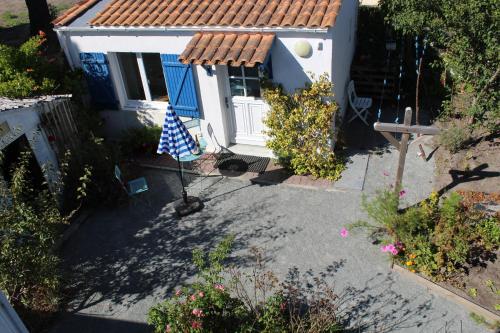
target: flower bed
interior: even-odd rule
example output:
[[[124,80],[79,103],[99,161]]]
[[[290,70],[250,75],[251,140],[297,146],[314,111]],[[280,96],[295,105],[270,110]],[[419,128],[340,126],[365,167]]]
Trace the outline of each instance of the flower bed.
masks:
[[[468,294],[470,299],[498,315],[500,311],[500,293],[498,283],[498,265],[496,261],[500,244],[500,229],[499,216],[475,209],[475,204],[470,195],[463,197],[457,193],[452,193],[447,197],[441,198],[435,193],[420,204],[401,211],[398,210],[399,196],[392,191],[382,191],[371,201],[363,199],[363,207],[372,222],[358,222],[352,227],[365,227],[371,230],[374,237],[381,241],[381,251],[388,254],[394,262],[414,273],[419,272],[433,281],[442,283],[446,286],[460,291],[462,295]]]
[[[151,308],[149,312],[148,322],[155,328],[155,332],[314,332],[341,332],[343,327],[339,324],[338,307],[339,299],[330,287],[319,282],[314,294],[310,288],[306,288],[296,281],[290,281],[280,284],[272,272],[263,270],[261,253],[255,249],[251,250],[256,261],[251,273],[246,274],[233,267],[227,269],[222,263],[229,254],[233,238],[229,237],[220,243],[215,250],[206,255],[199,250],[193,251],[194,262],[199,271],[195,283],[177,289],[169,299]]]

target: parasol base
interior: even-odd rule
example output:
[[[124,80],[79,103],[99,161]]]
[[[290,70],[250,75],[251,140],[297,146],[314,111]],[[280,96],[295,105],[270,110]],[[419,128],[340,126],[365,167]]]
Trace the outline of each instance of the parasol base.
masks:
[[[198,197],[188,196],[187,199],[187,204],[182,198],[174,202],[174,208],[178,216],[181,217],[186,216],[199,211],[203,209],[204,205],[203,203]]]

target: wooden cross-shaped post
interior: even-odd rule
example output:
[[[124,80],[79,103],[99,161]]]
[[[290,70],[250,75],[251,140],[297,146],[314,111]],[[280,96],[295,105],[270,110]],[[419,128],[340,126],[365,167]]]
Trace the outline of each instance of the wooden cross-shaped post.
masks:
[[[394,145],[399,152],[399,158],[396,179],[394,188],[397,193],[400,190],[408,147],[408,142],[410,137],[410,133],[414,133],[424,135],[435,135],[439,133],[439,129],[435,127],[429,126],[411,125],[412,115],[412,109],[409,107],[405,109],[404,124],[382,123],[378,122],[374,123],[374,129],[379,132],[393,145]],[[401,141],[398,141],[391,133],[402,133]]]

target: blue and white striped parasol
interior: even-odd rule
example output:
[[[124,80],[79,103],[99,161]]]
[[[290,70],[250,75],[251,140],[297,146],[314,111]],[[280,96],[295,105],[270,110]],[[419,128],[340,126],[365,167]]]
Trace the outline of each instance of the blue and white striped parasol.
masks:
[[[182,157],[197,153],[198,147],[187,129],[174,110],[170,106],[167,109],[165,122],[163,128],[157,152],[158,154],[167,153],[178,160]]]

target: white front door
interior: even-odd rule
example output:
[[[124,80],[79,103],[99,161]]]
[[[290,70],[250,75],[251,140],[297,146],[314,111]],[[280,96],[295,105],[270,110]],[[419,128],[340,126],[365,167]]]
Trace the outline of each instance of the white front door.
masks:
[[[269,107],[260,96],[260,84],[257,68],[229,67],[228,70],[227,89],[228,99],[227,97],[229,112],[228,111],[229,121],[229,139],[233,143],[265,146],[266,141],[266,137],[264,133],[266,129],[263,121],[269,109]]]
[[[231,124],[231,131],[230,140],[234,143],[256,145],[264,146],[266,141],[266,136],[264,135],[265,127],[263,120],[268,110],[268,105],[261,99],[256,99],[241,97],[232,97]]]

